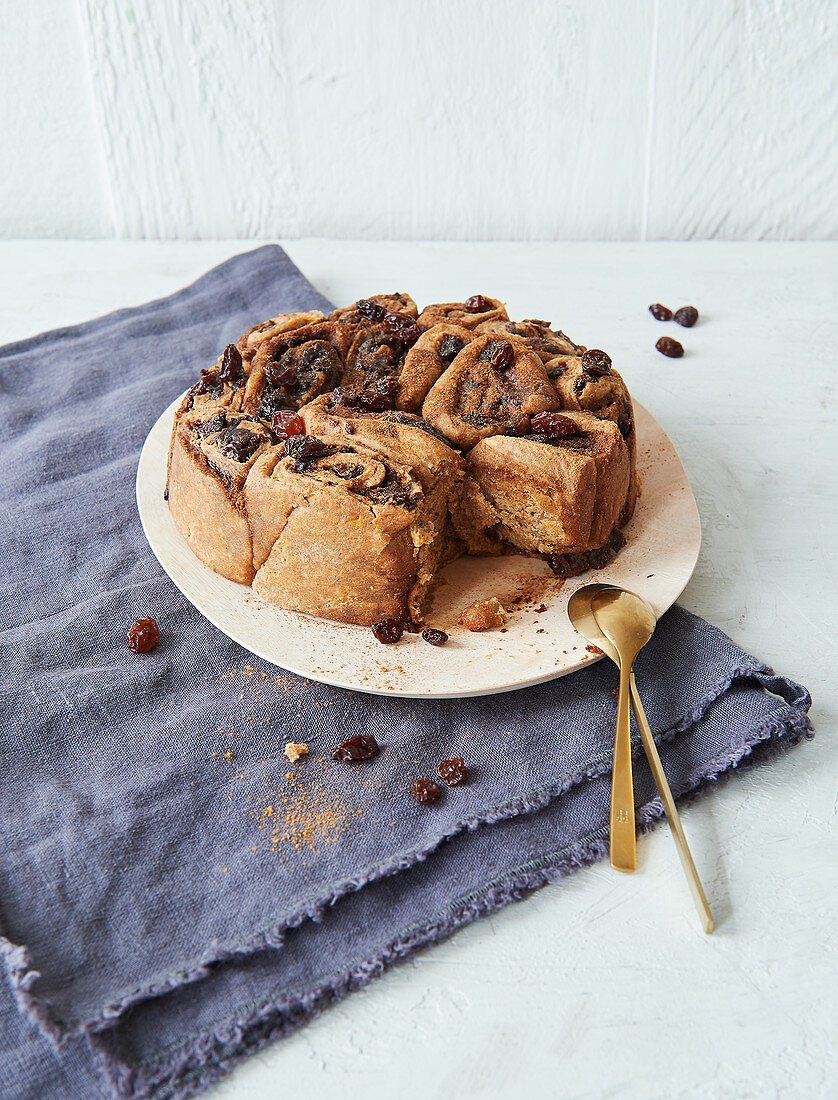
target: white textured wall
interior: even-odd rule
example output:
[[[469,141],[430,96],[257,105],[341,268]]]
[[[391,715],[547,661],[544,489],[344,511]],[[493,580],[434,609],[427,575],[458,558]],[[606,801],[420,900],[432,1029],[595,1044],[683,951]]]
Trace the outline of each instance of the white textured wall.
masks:
[[[235,0],[0,0],[0,79],[4,85],[0,130],[0,235],[10,237],[290,237],[311,235],[383,238],[829,238],[838,236],[838,4],[833,0]]]

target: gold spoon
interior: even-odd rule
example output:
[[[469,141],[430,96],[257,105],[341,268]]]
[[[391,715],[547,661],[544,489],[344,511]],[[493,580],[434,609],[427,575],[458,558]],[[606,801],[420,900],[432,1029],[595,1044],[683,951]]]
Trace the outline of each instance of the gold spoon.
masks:
[[[709,934],[714,929],[714,920],[688,845],[677,809],[638,693],[633,670],[629,677],[629,690],[645,752],[664,807],[677,849],[704,931]],[[604,652],[620,668],[619,655],[610,640],[601,630],[591,607],[591,600],[594,595],[613,586],[598,584],[589,584],[573,593],[568,604],[568,614],[576,630]]]

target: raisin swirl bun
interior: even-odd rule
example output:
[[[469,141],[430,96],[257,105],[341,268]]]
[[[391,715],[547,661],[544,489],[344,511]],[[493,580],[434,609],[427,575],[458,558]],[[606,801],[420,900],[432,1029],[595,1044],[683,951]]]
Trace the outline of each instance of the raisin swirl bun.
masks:
[[[257,458],[275,445],[273,433],[264,425],[242,413],[232,412],[227,407],[215,406],[187,411],[175,426],[170,450],[167,489],[169,508],[177,528],[198,558],[212,569],[231,580],[249,585],[254,575],[251,532],[244,508],[242,491],[249,471]]]
[[[423,418],[461,449],[470,449],[482,438],[502,434],[526,434],[529,430],[531,416],[539,412],[559,409],[559,398],[539,358],[522,342],[514,338],[506,340],[489,333],[478,337],[465,347],[431,389],[422,407]]]
[[[395,398],[396,408],[408,412],[419,412],[430,389],[459,353],[474,337],[473,332],[459,325],[440,323],[424,331],[413,346],[407,352],[399,375]]]
[[[252,466],[243,493],[253,536],[254,591],[285,608],[337,621],[369,625],[383,617],[418,620],[437,564],[428,556],[423,570],[418,550],[441,544],[419,480],[408,470],[353,442],[329,444],[310,435],[291,436],[282,448],[263,453]]]
[[[287,331],[320,322],[326,319],[321,310],[284,314],[279,314],[252,327],[243,334],[235,344],[245,361],[251,360],[255,355],[260,345],[267,340]]]
[[[342,375],[349,342],[349,330],[333,322],[325,321],[286,330],[265,340],[259,346],[250,367],[242,408],[269,422],[277,412],[286,409],[297,409],[337,385]]]
[[[463,302],[435,303],[425,307],[419,315],[417,323],[424,330],[443,323],[455,324],[468,329],[476,329],[479,325],[496,320],[507,320],[508,316],[503,302],[483,295],[475,295]]]
[[[418,307],[410,295],[399,292],[373,295],[368,298],[358,300],[349,306],[336,309],[330,314],[328,319],[356,328],[382,322],[387,314],[399,314],[415,321],[418,314]]]
[[[495,320],[481,323],[475,330],[480,333],[492,332],[503,335],[519,337],[545,363],[558,356],[580,356],[586,351],[585,347],[576,344],[560,330],[552,330],[549,322],[536,319],[528,319],[519,322]]]
[[[579,357],[557,358],[546,363],[547,371],[558,391],[563,409],[586,411],[616,424],[624,439],[630,455],[631,479],[621,523],[625,524],[630,518],[635,507],[637,492],[636,461],[636,437],[633,407],[629,392],[621,376],[613,367],[610,357],[600,349],[591,349]]]
[[[619,521],[629,486],[630,457],[617,425],[584,412],[570,412],[536,417],[535,428],[546,422],[556,433],[539,432],[525,437],[495,436],[481,440],[468,455],[467,485],[454,510],[453,525],[472,553],[504,553],[505,544],[531,554],[560,554],[584,552],[606,546]]]

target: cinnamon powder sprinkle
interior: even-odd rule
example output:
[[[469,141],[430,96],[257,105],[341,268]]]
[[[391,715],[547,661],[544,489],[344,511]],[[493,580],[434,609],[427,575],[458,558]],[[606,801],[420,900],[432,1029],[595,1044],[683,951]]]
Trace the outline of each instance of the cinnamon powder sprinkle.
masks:
[[[266,819],[273,818],[268,851],[278,852],[281,846],[292,846],[297,852],[306,848],[314,853],[323,845],[337,842],[340,838],[363,813],[361,809],[351,809],[333,794],[316,785],[310,789],[298,785],[292,780],[290,784],[292,789],[286,792],[273,792],[274,803],[260,810],[255,808],[250,811],[258,823],[257,827],[264,831],[268,827]]]

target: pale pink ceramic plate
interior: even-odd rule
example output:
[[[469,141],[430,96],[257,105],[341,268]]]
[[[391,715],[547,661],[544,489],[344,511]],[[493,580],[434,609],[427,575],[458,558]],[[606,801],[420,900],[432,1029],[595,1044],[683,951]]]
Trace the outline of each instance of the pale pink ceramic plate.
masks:
[[[635,402],[638,439],[637,465],[642,487],[634,517],[626,529],[627,545],[608,567],[561,583],[541,561],[520,557],[460,559],[445,568],[425,624],[448,631],[451,640],[439,649],[408,633],[393,647],[378,643],[368,628],[327,622],[277,608],[261,599],[248,587],[227,580],[200,563],[176,529],[163,497],[170,432],[179,397],[161,416],[145,441],[137,473],[137,500],[143,526],[154,553],[176,586],[215,626],[252,653],[284,669],[329,684],[375,694],[438,698],[465,697],[513,690],[567,674],[598,658],[571,626],[566,613],[567,599],[575,589],[594,580],[622,585],[644,596],[659,616],[677,599],[695,569],[701,538],[698,510],[683,466],[668,436],[651,415]],[[472,633],[456,624],[460,613],[473,601],[495,595],[510,612],[505,631]]]

